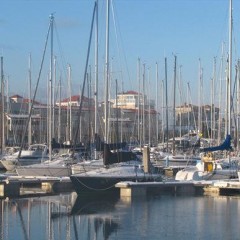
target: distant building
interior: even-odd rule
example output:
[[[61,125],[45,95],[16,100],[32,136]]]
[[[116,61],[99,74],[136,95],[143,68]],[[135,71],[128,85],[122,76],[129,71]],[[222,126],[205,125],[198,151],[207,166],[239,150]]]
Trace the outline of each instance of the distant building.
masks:
[[[216,131],[217,127],[217,123],[219,119],[219,108],[215,107],[216,106],[206,105],[200,106],[200,110],[198,106],[194,105],[185,103],[184,105],[178,106],[175,108],[176,114],[176,126],[177,126],[183,130],[187,131],[189,129],[193,129],[198,130],[204,133],[205,137],[210,137],[212,131]],[[215,127],[214,125],[215,122]]]
[[[73,107],[80,106],[81,99],[80,95],[75,95],[73,96],[72,96],[68,98],[66,98],[60,101],[56,102],[56,105],[59,106],[59,105],[64,107],[73,106]],[[94,99],[85,97],[84,95],[82,98],[83,103],[82,101],[82,106],[87,108],[88,107],[93,107],[95,104]]]
[[[144,105],[146,110],[147,109],[148,109],[150,105],[150,109],[154,109],[155,105],[155,104],[154,100],[150,100],[144,95],[140,93],[133,91],[128,91],[126,92],[125,92],[117,94],[117,99],[114,100],[113,108],[116,108],[116,105],[118,108],[125,109],[134,109],[143,108]]]

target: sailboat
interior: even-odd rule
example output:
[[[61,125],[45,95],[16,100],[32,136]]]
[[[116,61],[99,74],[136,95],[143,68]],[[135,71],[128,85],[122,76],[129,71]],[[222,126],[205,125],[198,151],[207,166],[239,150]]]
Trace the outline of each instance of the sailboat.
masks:
[[[23,166],[21,165],[16,167],[16,171],[18,175],[25,176],[52,176],[56,177],[69,176],[71,173],[71,165],[77,163],[79,159],[79,156],[77,152],[73,154],[70,147],[62,144],[58,144],[52,136],[52,97],[52,90],[53,68],[53,35],[54,17],[52,13],[50,16],[50,20],[48,34],[51,32],[51,62],[50,71],[51,71],[49,83],[50,92],[49,96],[50,100],[49,101],[50,105],[49,116],[49,131],[47,151],[47,157],[45,161],[33,162],[27,166]],[[58,154],[54,155],[53,148],[55,145],[58,149],[63,148],[67,148],[67,152],[63,154]],[[46,43],[47,45],[47,40]]]
[[[74,144],[72,146],[71,153],[67,156],[57,156],[52,158],[54,159],[49,159],[49,161],[45,161],[44,163],[31,165],[24,168],[19,166],[16,170],[19,175],[42,176],[56,176],[54,177],[70,176],[72,173],[72,167],[74,164],[74,171],[81,171],[82,168],[86,170],[86,167],[89,163],[89,161],[84,161],[81,156],[80,157],[77,150],[77,143],[76,145],[79,130],[80,120],[80,116],[82,109],[82,105],[83,97],[81,97],[80,105],[79,104],[78,120],[77,129],[75,132]],[[82,89],[82,93],[81,96],[83,96],[84,92],[85,84],[87,76],[87,72],[89,55],[92,33],[94,19],[96,8],[96,3],[95,3],[92,20],[90,37],[89,42],[87,57],[84,74],[84,81]],[[97,164],[99,167],[99,163],[102,167],[102,161],[98,160]],[[51,23],[53,20],[51,17]],[[79,163],[80,161],[81,159],[81,163]],[[92,163],[91,161],[91,165],[93,165]],[[51,129],[50,132],[51,134]]]
[[[176,175],[175,180],[218,180],[227,179],[238,178],[238,161],[231,161],[230,154],[226,163],[225,159],[217,159],[219,160],[214,159],[214,153],[217,151],[221,151],[225,150],[229,153],[232,151],[231,142],[231,88],[232,54],[232,0],[230,0],[230,9],[229,30],[229,52],[227,85],[227,118],[226,125],[227,132],[225,141],[220,145],[215,147],[211,147],[202,149],[202,157],[201,162],[197,163],[196,166],[191,166],[179,171]]]
[[[108,44],[109,34],[109,0],[106,1],[107,14],[106,21],[107,25],[106,30],[106,71],[105,78],[106,76],[105,111],[105,139],[104,143],[103,160],[103,167],[90,171],[83,172],[78,174],[74,174],[70,176],[71,181],[76,192],[80,195],[83,191],[86,192],[101,192],[110,191],[115,189],[115,183],[122,181],[152,181],[163,180],[159,174],[153,174],[150,167],[148,172],[143,169],[142,161],[137,156],[137,155],[130,151],[122,151],[124,143],[110,144],[108,141],[108,91],[109,61],[108,52],[109,48]],[[111,150],[111,145],[115,145],[115,150]]]

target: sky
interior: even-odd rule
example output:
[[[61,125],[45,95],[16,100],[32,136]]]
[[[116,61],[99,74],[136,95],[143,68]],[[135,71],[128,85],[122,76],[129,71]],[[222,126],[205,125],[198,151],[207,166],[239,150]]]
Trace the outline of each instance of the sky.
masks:
[[[111,84],[111,89],[116,89],[116,81],[118,92],[131,90],[138,91],[139,75],[141,80],[146,82],[144,90],[152,99],[162,98],[163,92],[162,84],[165,83],[165,66],[167,70],[168,94],[169,98],[173,99],[174,61],[176,55],[176,61],[177,89],[178,99],[181,103],[189,101],[195,104],[199,101],[199,69],[202,68],[202,78],[203,98],[206,104],[211,102],[212,84],[214,77],[217,90],[220,83],[221,62],[225,62],[228,50],[229,0],[113,0],[110,8],[109,49]],[[53,52],[56,57],[56,83],[61,78],[62,97],[80,93],[83,82],[94,4],[95,0],[0,0],[0,54],[3,58],[3,66],[4,78],[8,85],[8,95],[18,94],[22,96],[28,96],[29,57],[31,54],[31,73],[32,89],[36,84],[41,67],[49,22],[49,14],[54,14]],[[98,26],[99,32],[99,97],[103,96],[104,88],[105,41],[106,15],[106,0],[99,0]],[[239,55],[240,4],[240,0],[233,0],[233,66],[237,62]],[[38,89],[38,98],[43,101],[46,97],[50,60],[50,43],[48,43]],[[95,35],[93,31],[88,64],[88,75],[91,80],[92,95],[94,91],[94,47]],[[71,79],[71,91],[68,87],[67,79]],[[71,75],[67,73],[68,66],[71,66]],[[156,78],[156,65],[158,70],[158,84]],[[187,86],[189,86],[189,91],[187,94]],[[167,62],[167,68],[165,64],[165,58]],[[54,88],[56,93],[58,88]]]

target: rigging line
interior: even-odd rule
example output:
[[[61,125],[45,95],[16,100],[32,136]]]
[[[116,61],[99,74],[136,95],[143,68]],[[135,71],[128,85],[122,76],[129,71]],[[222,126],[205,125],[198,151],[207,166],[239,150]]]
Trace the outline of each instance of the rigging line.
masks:
[[[195,129],[197,128],[196,122],[196,118],[194,108],[191,103],[191,110],[191,111],[193,115],[193,117]],[[190,100],[192,104],[191,90],[189,84],[188,85],[189,94]],[[189,103],[188,104],[189,106]]]
[[[58,31],[55,21],[54,22],[54,26],[56,34],[56,36],[58,44],[60,55],[60,57],[61,61],[64,74],[66,80],[67,76],[67,73],[65,65],[66,66],[67,66],[65,58],[63,53],[63,49],[61,44]]]
[[[114,30],[116,38],[117,46],[118,54],[120,59],[120,45],[118,39],[117,29],[116,24],[117,26],[116,22],[115,13],[113,3],[111,4],[112,10],[113,20],[114,26]],[[127,74],[129,81],[130,82],[131,82],[130,79],[130,75],[129,71],[130,72],[127,64],[126,65]],[[126,58],[127,60],[126,55],[124,49],[122,49],[123,54],[125,62],[127,63],[127,62]],[[124,72],[120,71],[121,77],[122,80],[123,78],[123,73]],[[122,69],[123,68],[120,60],[120,69]],[[121,40],[122,38],[121,39],[121,34],[119,31],[120,35],[119,33],[120,37]],[[112,0],[111,1],[112,3]],[[122,40],[121,41],[122,43]]]
[[[50,21],[47,33],[47,35],[45,43],[44,50],[42,58],[39,72],[37,80],[36,86],[33,97],[29,114],[29,116],[31,116],[32,115],[33,107],[35,100],[38,87],[41,76],[43,65],[45,57],[47,46],[49,36],[51,27],[51,23]],[[24,139],[27,131],[28,130],[28,126],[30,121],[30,117],[27,118],[27,124],[25,126],[24,132],[22,136],[20,148],[17,159],[19,159],[22,151]]]
[[[90,31],[90,35],[88,43],[87,58],[85,67],[84,76],[83,85],[81,93],[81,98],[79,108],[77,119],[77,125],[74,139],[74,143],[72,155],[73,156],[75,152],[76,148],[76,144],[79,131],[80,120],[82,109],[83,102],[83,98],[85,87],[86,80],[87,76],[88,63],[89,59],[90,49],[92,37],[93,27],[95,15],[96,9],[96,3],[95,1],[94,8],[92,18],[91,28]]]

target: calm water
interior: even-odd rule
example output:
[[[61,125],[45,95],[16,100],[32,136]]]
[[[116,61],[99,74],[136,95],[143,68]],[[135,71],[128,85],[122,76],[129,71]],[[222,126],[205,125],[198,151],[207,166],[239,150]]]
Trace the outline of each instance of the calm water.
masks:
[[[128,199],[122,199],[113,196],[95,197],[77,197],[75,193],[55,196],[39,197],[21,199],[5,200],[1,200],[1,212],[0,223],[1,234],[0,239],[4,239],[8,240],[13,239],[54,239],[58,240],[63,239],[87,239],[91,240],[96,239],[119,239],[123,240],[128,239],[132,240],[139,239],[217,239],[240,239],[240,196],[173,196],[169,195],[144,197],[132,200]]]

